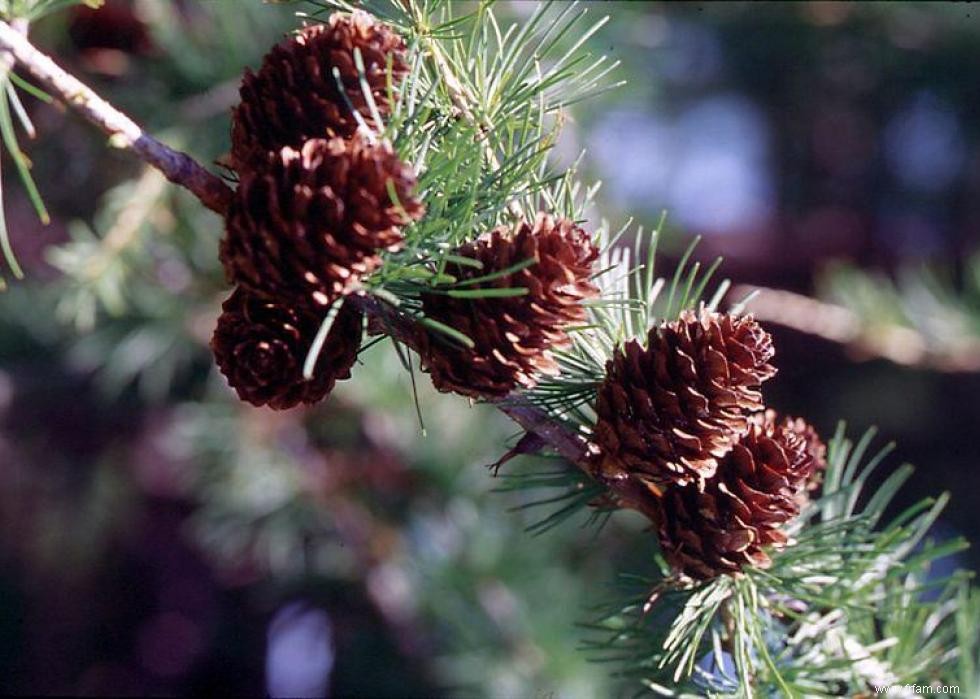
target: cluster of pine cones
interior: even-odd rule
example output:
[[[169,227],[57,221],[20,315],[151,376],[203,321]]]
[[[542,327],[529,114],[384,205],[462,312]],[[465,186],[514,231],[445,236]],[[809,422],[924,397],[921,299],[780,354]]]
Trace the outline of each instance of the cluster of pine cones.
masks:
[[[413,170],[365,126],[375,115],[390,116],[389,98],[408,71],[403,39],[367,13],[334,14],[326,24],[309,26],[270,50],[257,73],[245,72],[233,120],[231,161],[241,180],[227,216],[220,254],[228,278],[236,287],[225,303],[211,344],[219,367],[243,401],[280,409],[323,399],[339,379],[348,378],[360,346],[364,324],[361,312],[350,300],[362,280],[381,265],[381,252],[399,249],[404,227],[424,215]],[[629,341],[610,361],[598,395],[593,476],[610,487],[618,505],[640,510],[655,522],[665,556],[680,574],[703,579],[769,563],[763,548],[785,543],[784,525],[799,512],[822,467],[825,449],[812,429],[800,420],[779,419],[764,407],[759,386],[773,375],[771,338],[751,319],[700,311],[651,329],[645,346]],[[534,220],[496,228],[453,252],[469,264],[449,263],[444,271],[469,291],[490,290],[474,299],[435,288],[421,293],[420,304],[428,326],[416,324],[404,339],[416,349],[436,388],[476,398],[499,399],[559,370],[553,351],[570,345],[567,327],[588,320],[583,302],[600,294],[592,280],[598,252],[589,234],[570,221],[539,213]],[[309,379],[304,378],[303,365],[328,310],[341,303]],[[470,339],[466,345],[430,328],[442,324]],[[368,96],[354,54],[360,52]],[[523,296],[492,291],[525,289]]]
[[[362,339],[363,315],[350,303],[342,300],[308,381],[304,376],[304,362],[328,310],[381,264],[380,252],[399,248],[402,227],[423,215],[424,209],[415,196],[416,176],[389,145],[358,128],[370,111],[355,63],[355,50],[360,52],[371,96],[380,114],[388,115],[389,76],[396,85],[407,71],[404,40],[364,12],[333,16],[328,23],[306,27],[269,51],[256,74],[247,70],[240,87],[241,102],[233,113],[231,162],[240,182],[226,217],[226,231],[219,253],[228,279],[236,288],[223,306],[211,344],[218,366],[244,401],[281,410],[325,398],[338,379],[348,378]]]
[[[246,72],[240,88],[241,101],[233,115],[231,163],[241,180],[227,216],[220,256],[228,278],[236,288],[225,304],[211,343],[218,365],[242,400],[279,409],[317,402],[329,393],[337,379],[348,378],[361,342],[363,320],[355,305],[344,300],[319,354],[311,380],[304,379],[303,364],[327,311],[340,299],[356,292],[360,281],[381,265],[380,253],[400,248],[404,226],[422,217],[424,208],[415,195],[416,173],[366,127],[376,111],[384,119],[392,112],[389,100],[408,71],[403,38],[365,12],[332,15],[328,23],[306,27],[269,51],[257,73]],[[437,389],[474,397],[498,399],[519,386],[533,386],[534,376],[558,371],[551,350],[569,345],[564,327],[586,320],[581,301],[599,294],[590,280],[598,253],[589,236],[574,223],[541,213],[532,221],[496,229],[453,252],[471,264],[450,264],[445,271],[469,290],[526,288],[526,295],[503,298],[458,298],[436,289],[420,295],[425,317],[463,333],[472,341],[464,346],[445,335],[416,326],[408,341],[418,352]],[[368,100],[355,59],[359,51],[370,96]]]
[[[780,419],[762,403],[761,384],[774,375],[772,338],[750,317],[735,317],[702,310],[699,314],[686,310],[678,320],[650,329],[645,348],[633,340],[620,349],[607,365],[607,375],[598,392],[595,440],[599,450],[592,469],[596,479],[611,486],[621,505],[642,511],[655,523],[664,555],[675,570],[691,578],[704,579],[741,570],[744,566],[765,567],[770,563],[764,547],[785,545],[784,525],[798,515],[824,468],[825,448],[814,430],[800,419]]]

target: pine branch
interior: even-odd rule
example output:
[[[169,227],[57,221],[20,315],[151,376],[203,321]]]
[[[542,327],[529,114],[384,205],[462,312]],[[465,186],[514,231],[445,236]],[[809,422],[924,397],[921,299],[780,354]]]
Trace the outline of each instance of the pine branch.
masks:
[[[14,55],[8,50],[4,50],[0,52],[0,72],[5,74],[12,70],[16,62]],[[19,34],[26,36],[29,24],[27,20],[18,18],[10,21],[10,27]]]
[[[884,319],[871,328],[857,312],[843,306],[783,290],[743,286],[736,286],[732,293],[737,297],[755,293],[745,307],[760,320],[768,321],[833,342],[854,348],[859,354],[887,359],[900,365],[918,367],[944,372],[975,372],[980,370],[980,341],[966,340],[957,346],[933,351],[922,332]]]
[[[518,397],[507,399],[496,404],[499,409],[520,425],[528,432],[537,435],[564,458],[579,467],[589,476],[590,472],[587,463],[593,449],[589,442],[580,434],[563,424],[558,423],[544,410],[531,404],[525,399]]]
[[[208,208],[220,214],[226,211],[233,192],[220,178],[209,172],[187,154],[172,149],[147,134],[132,119],[115,108],[76,78],[61,68],[49,57],[37,49],[11,24],[0,22],[0,52],[7,52],[53,95],[59,98],[108,135],[113,146],[128,149],[150,165],[158,169],[171,181],[189,190]]]
[[[900,467],[866,498],[862,492],[888,448],[865,460],[872,433],[852,445],[840,431],[830,447],[822,497],[789,526],[790,545],[772,550],[772,566],[698,582],[671,573],[662,555],[659,576],[592,626],[606,637],[594,649],[620,653],[624,676],[640,678],[649,689],[669,695],[706,690],[715,696],[805,696],[866,692],[869,686],[937,672],[946,658],[953,657],[950,595],[960,588],[949,586],[935,605],[920,598],[926,588],[954,583],[930,579],[929,562],[963,549],[960,540],[934,545],[925,540],[947,497],[913,506],[885,526],[877,527],[890,500],[910,472]],[[407,229],[405,246],[346,300],[337,300],[320,328],[319,341],[325,340],[341,301],[354,305],[398,345],[415,348],[424,292],[490,299],[514,288],[479,289],[444,272],[460,241],[504,218],[507,206],[515,216],[544,206],[569,213],[582,205],[574,173],[551,174],[545,157],[554,140],[546,118],[559,120],[564,105],[593,90],[603,59],[590,63],[576,50],[600,26],[574,34],[575,4],[566,5],[539,39],[532,29],[544,21],[547,4],[522,26],[500,33],[491,12],[473,17],[470,48],[448,28],[461,29],[446,3],[391,0],[409,12],[407,33],[419,57],[383,134],[419,169],[421,193],[432,192],[428,218]],[[536,534],[556,526],[581,509],[593,508],[596,520],[614,510],[645,502],[631,488],[648,489],[641,480],[593,478],[590,463],[597,448],[588,438],[596,423],[596,390],[606,375],[609,360],[627,340],[646,341],[649,329],[701,304],[716,265],[703,269],[687,250],[671,279],[654,277],[655,237],[638,237],[631,253],[601,233],[605,253],[596,280],[604,295],[588,304],[589,322],[569,330],[573,346],[555,351],[563,372],[504,399],[488,401],[532,435],[507,454],[527,453],[545,445],[576,467],[542,474],[507,474],[510,491],[526,487],[562,488],[564,492],[523,506],[556,505],[561,508],[528,529]],[[106,132],[114,145],[127,148],[195,195],[211,210],[225,213],[232,190],[189,157],[145,135],[138,126],[35,49],[9,25],[0,23],[0,64],[11,56],[52,92]],[[135,218],[104,239],[111,252],[133,241]],[[577,37],[568,53],[548,55],[565,35]],[[313,342],[305,374],[311,374],[322,343]],[[727,289],[724,283],[705,305],[714,310]],[[975,676],[974,652],[960,674]],[[442,333],[473,342],[459,331],[444,325]],[[959,624],[973,623],[974,613]]]

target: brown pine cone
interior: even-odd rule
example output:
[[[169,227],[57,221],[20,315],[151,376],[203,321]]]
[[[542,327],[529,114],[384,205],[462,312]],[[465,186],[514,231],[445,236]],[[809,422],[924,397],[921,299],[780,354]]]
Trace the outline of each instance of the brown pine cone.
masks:
[[[569,346],[570,340],[565,329],[571,324],[585,322],[587,315],[581,301],[598,296],[598,289],[590,280],[598,252],[587,233],[572,222],[539,213],[533,225],[522,221],[514,231],[502,226],[457,250],[456,254],[482,262],[482,270],[451,263],[445,271],[461,282],[490,274],[529,260],[536,261],[530,266],[493,280],[462,287],[466,289],[526,288],[527,295],[502,298],[463,299],[435,293],[423,294],[422,303],[425,316],[460,331],[474,342],[474,348],[466,348],[435,332],[422,330],[417,333],[416,346],[436,388],[478,398],[504,397],[518,386],[530,387],[536,384],[535,374],[556,374],[559,366],[550,350]]]
[[[747,433],[721,462],[716,476],[708,481],[702,491],[693,485],[669,487],[658,504],[656,520],[662,552],[675,569],[692,578],[707,579],[726,573],[734,573],[747,566],[767,567],[771,561],[764,548],[768,546],[781,547],[788,538],[781,528],[800,512],[799,495],[804,492],[817,466],[812,444],[798,429],[800,425],[815,436],[811,429],[799,420],[778,422],[772,410],[754,417]]]
[[[813,470],[805,487],[799,497],[800,505],[805,505],[821,486],[824,472],[827,465],[826,459],[827,449],[814,428],[800,418],[794,418],[786,417],[783,425],[794,432],[806,442],[808,451],[814,462]]]
[[[400,227],[422,216],[424,208],[413,195],[416,179],[411,167],[401,162],[388,143],[371,143],[357,134],[352,139],[308,140],[299,151],[287,147],[271,158],[267,168],[244,174],[226,217],[226,234],[219,252],[229,280],[257,294],[282,301],[324,307],[380,265],[379,251],[396,249],[402,241]],[[399,201],[393,202],[387,186],[391,183]]]
[[[322,316],[303,309],[265,301],[237,288],[224,303],[211,343],[217,365],[241,399],[257,406],[267,405],[275,409],[288,409],[300,403],[313,404],[328,395],[337,380],[349,378],[361,342],[362,316],[350,303],[344,303],[336,317],[320,353],[311,380],[304,379],[302,372],[306,357],[323,320]]]
[[[335,13],[327,23],[307,27],[273,48],[265,57],[257,73],[246,70],[240,89],[241,104],[234,110],[232,132],[232,163],[240,172],[264,164],[266,153],[279,151],[284,146],[299,148],[309,138],[350,137],[359,128],[351,107],[372,125],[372,118],[361,84],[354,57],[355,48],[360,51],[370,92],[381,116],[391,112],[388,97],[388,63],[390,59],[392,87],[396,88],[408,71],[404,42],[400,36],[366,12],[356,11],[350,15]],[[342,90],[333,72],[335,67],[338,71]]]
[[[631,477],[646,481],[656,490],[672,484],[700,483],[714,474],[719,460],[748,429],[749,416],[763,407],[759,386],[777,371],[768,363],[773,355],[772,339],[750,316],[738,317],[701,310],[700,315],[686,310],[678,320],[650,330],[646,349],[634,340],[626,344],[607,365],[607,375],[598,392],[595,440],[601,450],[595,465],[597,479],[609,482]]]

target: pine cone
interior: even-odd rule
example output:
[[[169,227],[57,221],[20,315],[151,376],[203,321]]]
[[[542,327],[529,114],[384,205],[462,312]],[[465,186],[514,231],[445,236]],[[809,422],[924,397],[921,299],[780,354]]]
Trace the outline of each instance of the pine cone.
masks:
[[[398,248],[403,238],[399,227],[421,216],[424,209],[411,193],[417,181],[411,168],[400,161],[387,143],[372,144],[357,134],[352,139],[308,140],[299,152],[287,146],[270,159],[267,169],[247,173],[241,181],[226,218],[226,235],[221,245],[221,258],[230,281],[271,299],[324,307],[380,264],[379,250]],[[399,203],[392,202],[388,187],[391,182]]]
[[[688,576],[699,579],[708,579],[724,573],[734,573],[746,566],[767,567],[771,561],[763,547],[781,547],[788,539],[781,527],[800,513],[799,496],[805,489],[817,466],[812,444],[797,428],[803,421],[777,421],[772,410],[754,417],[746,434],[720,463],[716,477],[708,481],[702,492],[692,485],[669,487],[660,500],[656,519],[662,552],[674,568]]]
[[[672,484],[700,483],[714,474],[719,461],[748,428],[750,414],[763,408],[759,386],[776,372],[768,362],[774,354],[770,336],[750,317],[736,317],[701,310],[700,316],[687,310],[678,320],[650,330],[646,349],[633,340],[625,345],[607,365],[607,375],[598,392],[595,439],[601,451],[595,465],[597,479],[609,482],[631,477],[647,481],[656,490]]]
[[[821,486],[824,472],[827,466],[826,459],[827,448],[814,428],[800,418],[792,418],[786,417],[783,425],[794,432],[806,442],[808,451],[814,462],[813,470],[804,490],[800,494],[799,501],[802,507],[810,498]]]
[[[276,152],[286,145],[297,149],[309,138],[349,137],[357,130],[358,124],[353,115],[352,107],[371,123],[371,114],[361,84],[354,57],[354,49],[359,49],[364,65],[366,79],[378,111],[384,116],[390,112],[388,97],[388,62],[390,58],[392,84],[396,88],[408,71],[404,40],[387,26],[363,11],[356,11],[351,15],[333,14],[328,23],[305,27],[297,34],[276,46],[266,55],[257,73],[246,70],[240,89],[241,103],[234,111],[232,133],[232,162],[242,172],[253,164],[263,165],[266,152]],[[342,90],[333,72],[335,67],[338,71]]]
[[[532,387],[537,373],[556,374],[559,368],[550,349],[570,346],[570,340],[565,330],[568,325],[585,321],[587,314],[580,302],[598,295],[598,289],[591,283],[592,265],[599,254],[588,234],[572,222],[541,213],[537,216],[533,226],[523,221],[513,231],[500,227],[457,250],[456,254],[482,262],[482,270],[451,263],[445,271],[461,282],[500,271],[527,260],[536,260],[533,265],[493,280],[464,287],[468,289],[526,288],[527,295],[502,298],[463,299],[432,293],[423,294],[422,303],[425,316],[462,332],[474,342],[474,348],[466,348],[439,334],[419,330],[415,344],[437,390],[484,398],[504,397],[517,386]]]
[[[275,409],[287,409],[300,403],[313,404],[328,395],[337,379],[348,379],[361,342],[362,316],[350,303],[344,303],[336,317],[318,358],[312,379],[306,381],[302,374],[305,359],[324,317],[297,307],[291,307],[262,300],[238,288],[224,303],[211,343],[217,364],[241,399],[257,406],[267,405]]]

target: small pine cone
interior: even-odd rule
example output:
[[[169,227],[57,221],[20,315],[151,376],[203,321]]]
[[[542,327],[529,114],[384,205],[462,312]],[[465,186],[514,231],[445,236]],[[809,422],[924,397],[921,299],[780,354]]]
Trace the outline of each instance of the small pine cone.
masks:
[[[246,70],[240,89],[241,104],[234,110],[232,132],[232,162],[239,171],[248,170],[250,165],[263,164],[266,152],[277,152],[286,145],[297,149],[309,138],[350,137],[359,128],[351,107],[371,123],[371,115],[355,63],[355,48],[360,50],[368,86],[379,112],[384,116],[391,112],[388,97],[388,64],[390,59],[392,84],[396,88],[408,71],[404,42],[400,36],[366,12],[356,11],[350,16],[334,13],[327,24],[309,26],[273,48],[265,57],[257,74]],[[335,67],[338,71],[342,90],[333,72]]]
[[[288,409],[300,403],[313,404],[328,395],[337,379],[348,379],[361,342],[362,314],[349,303],[344,304],[336,317],[320,353],[311,379],[307,380],[302,376],[304,362],[322,322],[322,317],[301,308],[271,303],[237,288],[224,303],[211,343],[218,367],[242,400],[257,406],[267,405],[275,409]]]
[[[795,427],[803,421],[777,422],[774,413],[768,411],[754,418],[747,433],[721,462],[716,477],[708,481],[703,491],[691,485],[669,487],[660,501],[656,519],[662,552],[675,569],[692,578],[707,579],[726,573],[734,573],[747,566],[766,567],[771,563],[764,547],[781,547],[788,539],[781,528],[800,512],[799,496],[805,489],[817,465],[809,442]]]
[[[750,414],[763,408],[759,385],[777,371],[768,363],[774,353],[770,336],[750,317],[736,317],[702,310],[699,315],[687,310],[678,320],[650,330],[646,349],[632,340],[607,363],[607,375],[598,392],[595,439],[601,451],[595,465],[597,479],[609,482],[631,477],[648,481],[655,489],[674,484],[701,483],[715,473],[718,462],[748,428]]]
[[[801,506],[806,504],[810,498],[821,486],[824,472],[826,468],[826,446],[813,427],[800,418],[793,418],[787,417],[784,421],[784,427],[792,431],[806,442],[808,452],[813,460],[813,469],[804,488],[799,495],[799,502]]]
[[[533,226],[523,221],[512,231],[502,226],[457,250],[456,254],[482,262],[482,269],[452,264],[445,271],[461,282],[509,268],[527,260],[535,260],[534,264],[490,281],[465,287],[469,289],[526,288],[527,295],[499,298],[463,299],[432,293],[423,294],[422,303],[425,316],[460,331],[474,342],[474,347],[466,348],[438,334],[421,330],[417,333],[416,346],[436,388],[445,392],[451,391],[475,398],[497,398],[505,396],[518,386],[530,387],[536,384],[535,374],[558,374],[558,365],[550,349],[568,347],[570,340],[565,329],[571,324],[584,322],[588,314],[581,301],[598,296],[598,289],[590,280],[598,252],[587,233],[570,221],[539,213]]]
[[[261,296],[324,308],[380,264],[379,250],[396,249],[403,240],[400,227],[422,216],[424,209],[412,193],[417,181],[411,167],[401,162],[388,143],[371,143],[357,134],[351,139],[308,140],[299,151],[287,147],[271,158],[266,169],[249,172],[241,180],[226,219],[226,234],[219,252],[229,280]],[[393,202],[387,186],[392,185],[399,201]]]

